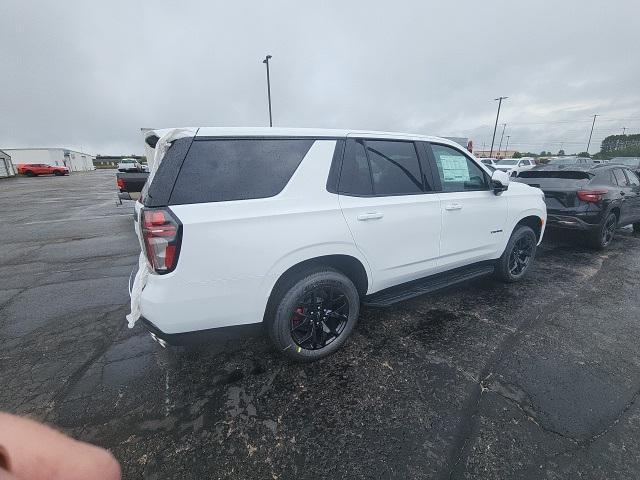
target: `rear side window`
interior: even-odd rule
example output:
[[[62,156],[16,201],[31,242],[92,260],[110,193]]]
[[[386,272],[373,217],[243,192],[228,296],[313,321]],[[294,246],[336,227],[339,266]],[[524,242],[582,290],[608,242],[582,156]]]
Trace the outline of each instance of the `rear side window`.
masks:
[[[630,185],[634,186],[638,186],[640,185],[640,181],[635,173],[629,170],[625,170],[625,172],[628,178],[629,182]]]
[[[614,169],[613,172],[614,177],[616,180],[618,185],[621,186],[627,186],[628,184],[627,179],[624,173],[621,169]]]
[[[180,171],[171,196],[170,204],[182,204],[214,202],[272,197],[281,192],[313,144],[314,139],[222,139],[200,140],[196,139],[191,146]]]

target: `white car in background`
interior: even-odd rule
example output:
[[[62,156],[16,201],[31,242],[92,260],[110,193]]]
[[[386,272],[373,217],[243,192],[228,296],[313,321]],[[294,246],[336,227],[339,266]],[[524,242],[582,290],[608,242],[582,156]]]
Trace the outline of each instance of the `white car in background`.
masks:
[[[486,165],[495,168],[493,169],[497,168],[497,164],[498,160],[494,158],[479,158],[479,159],[482,163]]]
[[[536,166],[535,160],[532,158],[523,158],[519,159],[506,159],[500,160],[493,166],[497,169],[503,171],[508,174],[512,177],[517,177],[520,172],[531,169]]]
[[[123,158],[118,164],[118,171],[123,172],[143,172],[143,167],[136,159],[130,158]]]

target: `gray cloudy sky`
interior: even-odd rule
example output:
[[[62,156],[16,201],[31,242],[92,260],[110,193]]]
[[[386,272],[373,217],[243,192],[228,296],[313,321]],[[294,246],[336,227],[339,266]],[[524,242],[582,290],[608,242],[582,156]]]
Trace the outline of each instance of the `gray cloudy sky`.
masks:
[[[559,0],[426,2],[422,1],[180,1],[68,1],[2,0],[0,7],[0,147],[51,146],[82,148],[92,153],[123,154],[142,152],[140,126],[254,126],[268,123],[264,66],[260,60],[271,53],[274,125],[388,130],[471,137],[478,149],[491,142],[497,95],[507,95],[501,117],[512,147],[522,151],[558,150],[562,144],[567,153],[585,150],[593,113],[599,114],[590,152],[598,151],[601,140],[610,133],[640,133],[640,3],[636,0],[609,1]]]

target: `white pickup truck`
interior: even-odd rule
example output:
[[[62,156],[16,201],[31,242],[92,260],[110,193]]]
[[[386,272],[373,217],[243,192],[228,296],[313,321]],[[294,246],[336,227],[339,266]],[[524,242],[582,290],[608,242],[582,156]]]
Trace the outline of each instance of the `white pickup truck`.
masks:
[[[154,338],[169,344],[226,335],[235,329],[265,327],[277,349],[293,359],[307,361],[322,358],[342,346],[356,324],[361,304],[382,307],[488,274],[509,283],[522,279],[530,269],[545,228],[546,208],[541,190],[521,183],[510,183],[507,173],[490,170],[457,144],[441,138],[397,133],[332,130],[259,128],[196,128],[172,141],[143,191],[141,201],[136,203],[136,230],[143,246],[142,269],[134,283],[132,306]],[[147,132],[147,144],[154,148],[163,132]]]
[[[144,172],[143,165],[137,160],[133,158],[122,158],[118,164],[118,172]]]

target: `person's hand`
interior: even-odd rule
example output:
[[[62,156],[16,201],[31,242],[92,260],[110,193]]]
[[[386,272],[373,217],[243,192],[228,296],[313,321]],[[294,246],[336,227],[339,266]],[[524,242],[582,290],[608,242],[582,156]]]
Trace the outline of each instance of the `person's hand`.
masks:
[[[49,427],[28,419],[15,416],[0,412],[0,480],[119,480],[121,477],[119,464],[107,450],[72,439]]]

